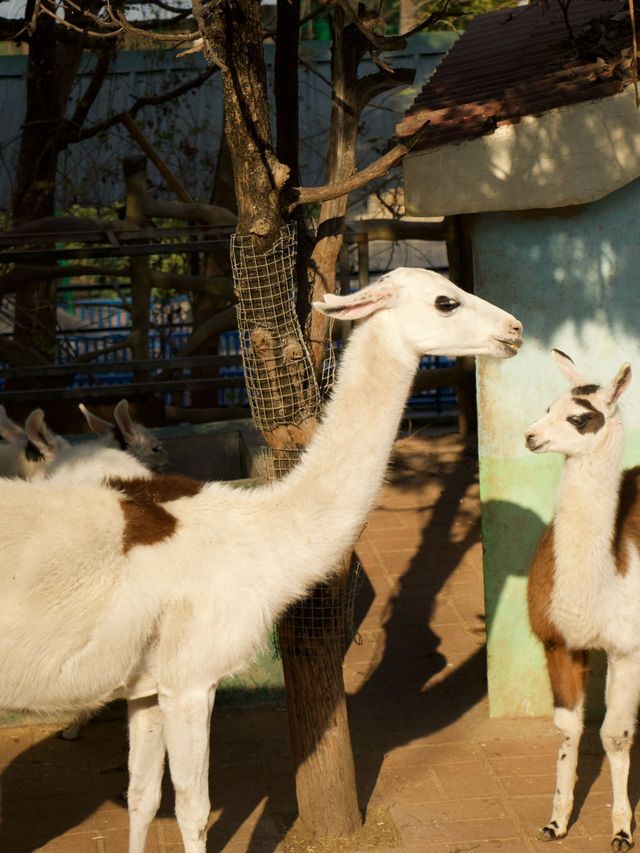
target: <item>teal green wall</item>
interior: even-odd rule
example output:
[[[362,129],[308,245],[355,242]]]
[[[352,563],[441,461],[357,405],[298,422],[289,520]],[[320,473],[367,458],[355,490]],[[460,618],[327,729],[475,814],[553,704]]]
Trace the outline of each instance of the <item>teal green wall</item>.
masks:
[[[629,361],[637,377],[620,405],[627,430],[626,465],[640,462],[640,182],[636,181],[595,204],[556,211],[476,215],[471,221],[477,294],[513,312],[524,324],[525,344],[517,358],[508,361],[478,360],[480,482],[483,517],[484,562],[488,636],[488,672],[491,715],[543,715],[552,710],[542,651],[530,632],[526,610],[526,581],[530,560],[541,532],[552,516],[555,490],[563,459],[555,454],[533,455],[524,448],[523,432],[567,386],[548,354],[553,346],[569,353],[588,380],[605,382],[612,377],[623,361]],[[592,685],[596,696],[601,685]]]

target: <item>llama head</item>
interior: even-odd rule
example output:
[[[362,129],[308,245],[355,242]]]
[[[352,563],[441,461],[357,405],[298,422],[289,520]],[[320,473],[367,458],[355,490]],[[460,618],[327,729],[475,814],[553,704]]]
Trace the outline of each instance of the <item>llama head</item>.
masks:
[[[28,416],[25,422],[25,431],[28,441],[26,448],[26,457],[31,461],[36,462],[43,461],[47,466],[53,462],[61,450],[69,446],[66,440],[49,428],[46,423],[43,410],[38,408],[32,411]]]
[[[353,294],[342,296],[326,294],[323,302],[314,302],[314,308],[327,316],[344,320],[362,319],[384,310],[394,317],[397,327],[392,333],[402,339],[413,355],[417,357],[428,354],[450,356],[489,354],[503,359],[515,355],[522,342],[522,324],[509,313],[461,289],[440,274],[430,270],[407,268],[400,268],[383,276],[375,283]]]
[[[107,447],[115,447],[128,452],[150,469],[157,472],[163,470],[168,464],[168,455],[165,448],[152,432],[141,424],[133,421],[130,414],[127,400],[123,399],[115,406],[114,413],[115,425],[95,415],[83,403],[79,406],[91,430],[100,437],[103,445]]]
[[[150,430],[141,424],[131,419],[127,401],[123,398],[114,409],[114,416],[117,426],[129,452],[151,470],[158,471],[165,469],[169,461],[168,453],[162,444],[153,434]]]
[[[568,457],[583,456],[601,447],[613,430],[621,430],[621,423],[616,405],[631,381],[631,369],[628,363],[623,364],[610,382],[604,386],[588,382],[576,368],[569,356],[559,350],[552,350],[552,357],[570,384],[570,390],[559,397],[550,407],[545,416],[530,426],[525,433],[526,447],[533,452],[540,453],[551,451],[561,453]]]

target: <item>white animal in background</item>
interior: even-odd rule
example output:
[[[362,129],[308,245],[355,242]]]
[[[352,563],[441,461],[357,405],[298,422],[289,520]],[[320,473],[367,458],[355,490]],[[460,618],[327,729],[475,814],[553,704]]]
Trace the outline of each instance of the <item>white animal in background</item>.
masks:
[[[102,438],[106,446],[118,447],[127,451],[153,471],[162,471],[167,467],[169,459],[166,449],[150,430],[140,423],[132,420],[127,400],[123,399],[114,408],[115,425],[93,414],[83,403],[79,407],[93,432]]]
[[[4,406],[0,406],[0,434],[7,443],[0,445],[0,477],[18,477],[29,480],[44,477],[47,469],[54,457],[67,443],[64,439],[53,434],[48,435],[47,453],[43,454],[30,439],[26,429],[22,428],[8,417]],[[39,435],[45,425],[41,409],[35,409],[26,420],[33,435]]]
[[[80,403],[80,407],[92,430],[98,434],[98,440],[70,444],[51,430],[46,424],[42,410],[37,410],[31,414],[25,423],[25,431],[30,443],[45,461],[47,479],[79,483],[98,483],[111,477],[119,477],[129,479],[136,477],[145,478],[152,476],[152,470],[162,469],[169,459],[166,450],[150,430],[130,418],[127,401],[123,400],[115,406],[114,414],[117,426],[97,417]]]
[[[585,381],[567,355],[555,349],[552,355],[570,382],[571,390],[553,403],[545,416],[526,431],[526,446],[535,453],[557,451],[566,457],[557,495],[555,517],[540,541],[531,566],[528,589],[531,628],[544,645],[554,701],[554,723],[562,736],[557,765],[557,779],[551,818],[540,834],[541,841],[565,837],[572,810],[579,745],[583,727],[585,685],[589,649],[605,649],[608,661],[606,697],[607,711],[600,733],[610,766],[613,794],[612,811],[612,850],[623,853],[633,846],[631,830],[632,813],[627,791],[630,756],[640,698],[640,467],[621,473],[624,433],[617,403],[630,382],[631,368],[625,363],[610,384],[602,386]]]
[[[208,787],[209,737],[216,682],[245,667],[262,645],[272,624],[286,607],[332,573],[345,549],[353,545],[378,494],[419,359],[424,354],[513,356],[521,343],[522,325],[510,314],[462,290],[432,271],[399,268],[353,296],[328,296],[315,308],[336,319],[362,320],[351,333],[325,417],[296,469],[273,485],[247,489],[162,475],[147,480],[113,481],[103,485],[0,481],[0,707],[48,713],[91,710],[120,695],[128,699],[130,743],[129,770],[130,853],[141,853],[159,801],[166,750],[176,797],[176,813],[186,853],[204,853],[210,807]]]

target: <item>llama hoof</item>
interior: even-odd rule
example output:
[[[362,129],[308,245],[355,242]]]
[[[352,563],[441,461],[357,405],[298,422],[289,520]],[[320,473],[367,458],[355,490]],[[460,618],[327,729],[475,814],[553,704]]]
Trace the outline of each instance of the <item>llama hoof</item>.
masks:
[[[538,840],[543,841],[550,841],[555,840],[566,837],[566,832],[562,833],[558,831],[557,827],[551,825],[547,825],[539,832],[538,836]]]
[[[625,853],[633,847],[634,844],[630,834],[622,830],[617,833],[614,836],[611,843],[612,850],[616,853]]]
[[[66,741],[74,741],[80,739],[82,736],[82,728],[74,726],[70,726],[70,727],[61,731],[57,733],[57,737]]]

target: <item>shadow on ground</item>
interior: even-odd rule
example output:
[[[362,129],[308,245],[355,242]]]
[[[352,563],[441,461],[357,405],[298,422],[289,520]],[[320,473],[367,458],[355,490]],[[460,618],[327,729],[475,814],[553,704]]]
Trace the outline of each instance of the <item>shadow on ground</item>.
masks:
[[[437,497],[423,508],[413,506],[410,511],[424,511],[426,521],[419,546],[407,570],[401,576],[384,618],[385,651],[358,692],[350,697],[349,707],[360,803],[366,811],[385,755],[393,749],[452,725],[481,701],[486,694],[486,668],[481,601],[475,615],[478,628],[478,648],[451,668],[440,650],[442,638],[431,623],[437,595],[470,549],[480,541],[479,515],[476,509],[465,517],[463,498],[476,479],[476,447],[471,442],[462,454],[426,452],[417,436],[415,454],[408,449],[398,455],[390,477],[395,493],[414,491],[427,479],[440,486]],[[0,828],[0,850],[29,853],[74,828],[93,830],[106,826],[126,828],[126,809],[120,795],[126,786],[126,727],[123,719],[113,719],[89,726],[82,740],[70,743],[50,736],[18,754],[2,775],[3,822]],[[220,851],[248,825],[242,849],[250,853],[274,850],[292,823],[296,806],[287,717],[283,706],[245,709],[217,707],[213,724],[211,775],[213,821],[208,838],[208,850]],[[588,730],[581,755],[574,813],[578,813],[602,766],[602,751],[596,731]],[[180,842],[174,822],[161,820],[173,814],[173,799],[167,778],[156,830],[164,844]],[[640,778],[631,778],[632,805],[640,799]],[[371,588],[365,584],[360,603],[366,609],[371,602]]]

